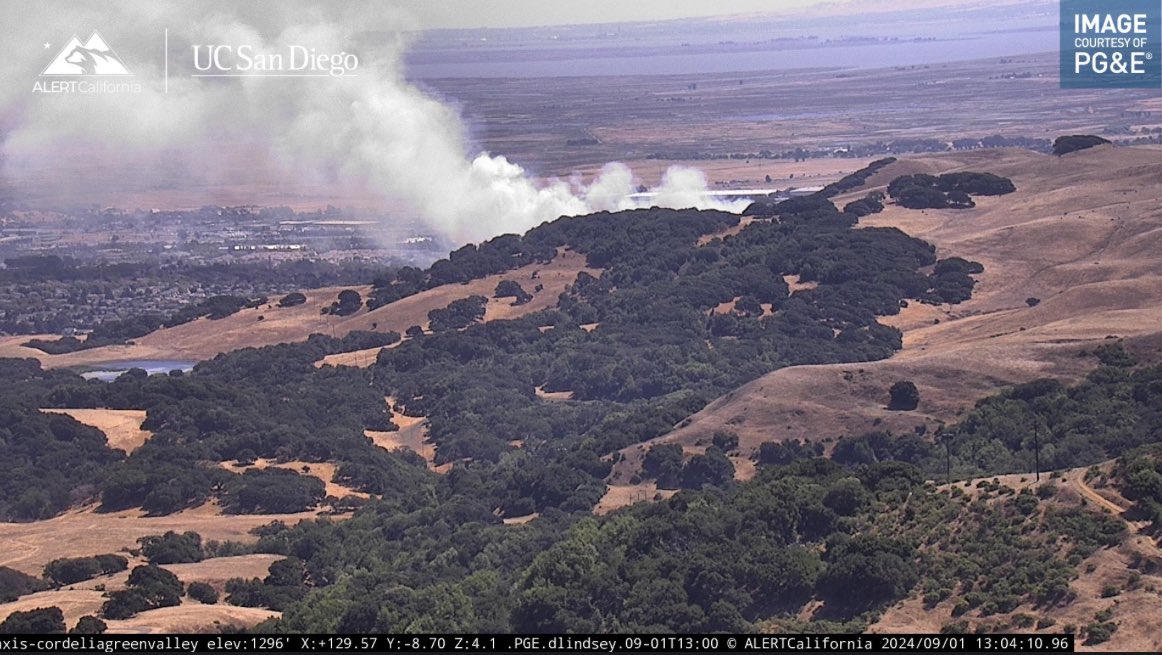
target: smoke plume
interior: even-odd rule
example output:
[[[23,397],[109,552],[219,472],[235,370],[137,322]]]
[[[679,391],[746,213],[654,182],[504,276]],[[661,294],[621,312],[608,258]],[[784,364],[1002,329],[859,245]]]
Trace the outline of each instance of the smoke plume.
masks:
[[[504,156],[475,152],[457,111],[408,82],[402,60],[410,36],[418,27],[407,14],[379,3],[221,2],[141,2],[30,2],[8,7],[11,19],[3,37],[7,58],[0,60],[0,155],[5,179],[14,184],[31,176],[55,192],[98,194],[120,184],[183,185],[192,190],[206,189],[202,204],[214,204],[213,189],[246,178],[282,177],[306,184],[325,184],[366,203],[381,203],[419,216],[434,229],[455,240],[478,240],[506,232],[519,232],[559,216],[636,207],[630,196],[639,183],[625,165],[608,163],[596,179],[536,179]],[[257,53],[280,53],[296,45],[328,53],[357,53],[360,63],[354,74],[296,79],[259,77],[194,78],[191,51],[198,44],[248,44]],[[134,93],[55,94],[31,93],[31,87],[58,49],[75,33],[83,40],[95,28],[125,63],[142,89]],[[677,167],[668,170],[651,203],[659,206],[739,209],[706,197],[705,177],[697,170]]]

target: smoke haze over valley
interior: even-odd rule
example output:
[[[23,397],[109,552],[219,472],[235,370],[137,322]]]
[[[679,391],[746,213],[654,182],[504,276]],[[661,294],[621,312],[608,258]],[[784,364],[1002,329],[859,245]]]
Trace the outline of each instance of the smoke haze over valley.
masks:
[[[250,182],[327,187],[354,205],[405,212],[452,240],[477,240],[505,232],[518,232],[560,216],[633,207],[627,196],[641,184],[627,167],[612,162],[595,178],[539,179],[503,155],[478,151],[454,107],[409,83],[402,58],[416,25],[407,12],[371,3],[317,6],[309,3],[198,3],[186,9],[171,3],[118,3],[115,15],[105,6],[30,4],[7,29],[10,56],[0,70],[3,173],[14,187],[37,185],[45,195],[89,198],[94,202],[112,202],[121,186],[206,188],[203,204],[218,202],[212,188]],[[129,68],[140,92],[47,94],[29,92],[38,70],[63,41],[96,25]],[[261,69],[239,77],[195,77],[191,47],[209,44],[250,47],[256,60],[292,50],[358,56],[357,68],[342,76],[325,73],[301,79],[263,76]],[[706,181],[698,171],[676,166],[664,176],[651,202],[665,206],[732,207],[703,197]],[[31,49],[43,40],[48,48]]]

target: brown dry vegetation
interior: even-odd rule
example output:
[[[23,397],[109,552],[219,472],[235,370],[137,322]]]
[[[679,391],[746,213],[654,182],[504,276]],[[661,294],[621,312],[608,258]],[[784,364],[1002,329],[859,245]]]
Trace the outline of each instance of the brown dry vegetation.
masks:
[[[884,185],[898,175],[912,172],[987,171],[1013,178],[1018,191],[1002,197],[982,197],[972,210],[910,210],[890,204],[883,213],[861,219],[861,226],[892,226],[937,245],[938,257],[959,256],[985,264],[971,300],[960,305],[935,307],[913,304],[898,316],[883,319],[904,331],[904,349],[888,360],[866,363],[792,367],[778,370],[722,396],[692,417],[689,424],[655,441],[689,444],[720,429],[738,433],[741,453],[754,452],[762,442],[793,438],[815,440],[862,433],[875,428],[902,432],[923,423],[952,422],[976,401],[1003,386],[1048,376],[1074,381],[1095,365],[1093,358],[1077,356],[1112,335],[1127,338],[1127,347],[1146,353],[1162,353],[1162,151],[1155,148],[1101,147],[1057,157],[1012,149],[981,150],[902,160],[881,170],[856,192],[836,199],[837,205]],[[917,412],[887,411],[888,389],[897,380],[914,380],[922,398]],[[622,484],[640,467],[641,450],[631,446],[611,479]],[[1035,308],[1025,305],[1030,296],[1042,300]]]
[[[150,431],[140,429],[147,413],[143,410],[91,409],[62,409],[56,408],[40,410],[49,413],[67,414],[79,422],[99,429],[106,435],[108,447],[130,453],[142,445],[153,435]]]
[[[155,609],[140,613],[128,619],[107,622],[109,634],[175,634],[209,632],[219,632],[219,626],[251,627],[268,619],[280,617],[281,613],[266,609],[231,606],[223,604],[203,605],[193,601],[186,600],[182,605]]]
[[[199,562],[163,565],[165,569],[171,571],[185,584],[198,581],[208,583],[222,594],[227,581],[232,578],[248,579],[265,577],[271,564],[284,558],[283,556],[268,554],[251,554],[207,559]],[[126,571],[110,576],[103,576],[70,586],[75,589],[91,589],[102,584],[108,591],[124,588],[130,573]],[[143,562],[131,562],[130,569],[137,565]]]
[[[365,430],[364,434],[377,446],[386,450],[407,449],[420,455],[427,463],[429,470],[441,473],[448,471],[447,467],[438,467],[434,465],[435,455],[435,446],[427,440],[427,417],[408,416],[397,410],[395,399],[389,396],[384,399],[391,414],[391,421],[400,428],[395,431],[381,431]]]
[[[326,495],[338,498],[351,497],[368,498],[369,494],[339,484],[333,481],[337,465],[332,462],[309,462],[293,460],[282,462],[258,458],[252,464],[240,466],[237,461],[228,461],[218,463],[221,467],[232,472],[241,473],[252,469],[281,468],[317,478],[324,483]]]
[[[101,607],[106,599],[103,593],[90,589],[72,589],[74,590],[46,591],[23,596],[12,602],[0,604],[0,621],[7,618],[11,613],[55,606],[61,609],[67,626],[72,627],[84,615],[98,615]]]
[[[593,513],[599,515],[605,514],[620,508],[640,502],[652,500],[656,498],[668,498],[676,494],[677,490],[659,490],[655,482],[647,481],[637,484],[607,485],[606,493],[595,507]]]
[[[215,623],[251,626],[279,613],[224,605],[201,606],[196,602],[184,598],[181,607],[147,611],[124,621],[106,620],[110,633],[159,632],[196,632],[213,629]],[[61,608],[67,626],[72,627],[83,615],[99,615],[100,609],[107,598],[101,590],[112,591],[124,588],[129,576],[129,570],[109,576],[101,576],[63,588],[30,594],[10,603],[0,604],[0,622],[14,611],[28,611],[35,608],[55,606]],[[200,562],[168,565],[162,567],[174,573],[186,586],[192,582],[204,582],[214,587],[220,594],[224,592],[226,582],[232,578],[265,578],[271,564],[283,558],[277,555],[252,554],[209,559]],[[130,569],[145,562],[138,558],[131,558]]]
[[[585,256],[562,249],[551,263],[530,265],[502,274],[493,275],[464,284],[446,285],[425,291],[371,311],[365,309],[346,317],[319,314],[320,310],[335,301],[339,292],[345,288],[355,288],[365,298],[371,287],[331,287],[304,291],[307,303],[286,309],[271,305],[245,310],[218,320],[200,319],[171,328],[162,329],[136,340],[132,345],[109,346],[60,355],[51,355],[19,345],[33,338],[28,336],[0,339],[0,357],[35,357],[49,368],[100,364],[104,362],[145,359],[182,359],[203,360],[231,350],[305,340],[312,332],[341,337],[354,330],[396,331],[402,334],[409,326],[418,325],[426,328],[428,311],[446,306],[453,301],[473,295],[489,297],[485,320],[515,318],[553,306],[566,285],[572,283],[581,270],[599,276],[600,271],[585,267]],[[505,279],[519,281],[534,298],[528,304],[513,306],[511,298],[491,299],[497,283]],[[324,363],[368,365],[375,360],[366,351]],[[541,292],[533,292],[536,284],[544,285]]]
[[[71,511],[52,519],[28,523],[0,523],[0,565],[11,567],[31,575],[39,576],[48,562],[58,558],[87,556],[105,553],[114,553],[139,547],[136,540],[143,536],[163,534],[168,531],[196,531],[206,540],[252,543],[258,540],[249,530],[276,520],[292,525],[302,520],[317,518],[318,512],[274,515],[223,515],[217,506],[211,503],[200,507],[166,516],[147,517],[139,510],[99,513],[92,508]]]
[[[573,392],[568,390],[552,392],[545,391],[542,386],[537,386],[534,390],[537,397],[545,400],[558,401],[569,400],[573,398]]]
[[[539,513],[535,513],[517,517],[507,517],[502,519],[502,523],[505,525],[522,525],[531,522],[539,517]]]

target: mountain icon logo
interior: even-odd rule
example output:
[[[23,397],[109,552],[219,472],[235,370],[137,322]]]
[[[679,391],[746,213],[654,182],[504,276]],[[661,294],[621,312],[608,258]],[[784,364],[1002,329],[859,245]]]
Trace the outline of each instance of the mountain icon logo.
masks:
[[[121,60],[95,30],[83,45],[75,34],[71,39],[40,75],[53,76],[101,76],[105,75],[116,76],[132,75]]]

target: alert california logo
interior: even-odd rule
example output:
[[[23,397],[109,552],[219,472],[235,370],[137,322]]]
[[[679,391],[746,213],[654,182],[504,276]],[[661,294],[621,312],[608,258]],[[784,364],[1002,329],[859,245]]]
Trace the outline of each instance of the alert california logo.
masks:
[[[90,37],[83,43],[75,34],[46,66],[33,86],[33,93],[57,94],[64,93],[140,93],[142,84],[132,79],[133,75],[123,61],[98,32],[94,31]],[[45,43],[46,49],[51,47],[51,43]]]

